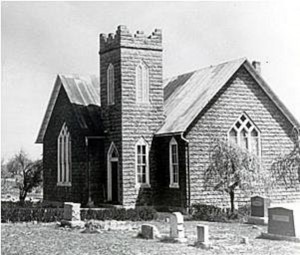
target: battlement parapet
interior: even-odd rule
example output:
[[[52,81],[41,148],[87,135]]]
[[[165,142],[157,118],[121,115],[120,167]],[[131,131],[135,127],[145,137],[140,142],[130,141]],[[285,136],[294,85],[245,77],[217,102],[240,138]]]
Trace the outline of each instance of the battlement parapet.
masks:
[[[106,34],[100,34],[100,54],[119,48],[133,48],[138,49],[153,50],[162,51],[162,33],[161,29],[155,29],[150,36],[145,35],[143,31],[138,31],[134,34],[130,33],[125,25],[119,25],[115,34],[111,33],[107,36]]]

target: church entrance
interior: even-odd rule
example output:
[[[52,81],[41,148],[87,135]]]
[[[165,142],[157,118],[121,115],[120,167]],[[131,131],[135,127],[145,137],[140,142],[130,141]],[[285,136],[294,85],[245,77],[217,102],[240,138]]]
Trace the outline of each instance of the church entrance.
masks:
[[[112,196],[111,200],[113,204],[118,203],[118,161],[111,161],[111,165],[112,183]]]
[[[110,202],[114,204],[118,204],[119,202],[119,180],[118,153],[114,143],[113,142],[110,146],[108,153],[107,161],[108,165],[107,172],[107,201]]]

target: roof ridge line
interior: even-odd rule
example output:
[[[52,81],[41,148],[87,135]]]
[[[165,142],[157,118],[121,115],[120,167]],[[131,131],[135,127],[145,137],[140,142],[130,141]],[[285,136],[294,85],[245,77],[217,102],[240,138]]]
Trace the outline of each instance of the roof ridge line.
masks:
[[[215,64],[199,68],[200,69],[195,69],[192,71],[190,71],[177,75],[165,78],[164,80],[163,78],[163,83],[165,83],[165,81],[170,80],[176,77],[178,77],[182,75],[186,75],[191,73],[195,73],[195,72],[203,70],[208,68],[212,68],[217,66],[226,64],[232,62],[242,61],[246,61],[247,59],[247,57],[242,57],[234,59],[228,61],[222,62],[218,64]]]

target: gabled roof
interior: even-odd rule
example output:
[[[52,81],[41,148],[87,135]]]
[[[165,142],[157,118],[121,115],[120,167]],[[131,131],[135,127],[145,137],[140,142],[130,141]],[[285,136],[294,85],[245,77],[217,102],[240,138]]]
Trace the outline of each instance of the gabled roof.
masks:
[[[180,75],[164,81],[164,111],[166,118],[164,123],[155,135],[159,136],[185,132],[192,122],[237,71],[243,66],[247,70],[257,83],[275,104],[278,108],[295,127],[300,128],[300,124],[293,116],[249,62],[246,58],[239,59],[208,67],[192,72]],[[62,75],[58,75],[50,99],[36,142],[42,143],[61,87],[63,86],[72,105],[80,125],[83,128],[91,130],[95,132],[102,132],[100,110],[100,88],[99,79],[95,76]]]
[[[64,88],[69,99],[72,105],[80,125],[83,128],[96,130],[99,129],[100,119],[100,90],[99,79],[95,76],[63,75],[59,74],[56,79],[56,80],[46,111],[39,133],[37,138],[36,143],[42,143],[56,102],[60,91],[62,86]]]
[[[166,118],[164,123],[156,134],[157,135],[164,135],[184,132],[205,107],[237,71],[242,66],[244,66],[260,86],[276,105],[292,124],[298,127],[300,126],[298,122],[283,104],[249,62],[246,58],[242,58],[213,66],[210,66],[199,70],[174,77],[165,81],[164,86],[164,94],[165,100],[164,109]]]

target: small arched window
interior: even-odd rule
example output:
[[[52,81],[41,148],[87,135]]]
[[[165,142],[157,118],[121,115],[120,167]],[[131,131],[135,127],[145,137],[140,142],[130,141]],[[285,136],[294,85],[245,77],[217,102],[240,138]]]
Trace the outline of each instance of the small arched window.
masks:
[[[242,148],[247,150],[251,153],[259,157],[261,149],[259,148],[261,147],[260,142],[260,133],[256,126],[254,124],[248,117],[246,114],[242,114],[240,118],[236,121],[229,131],[228,134],[229,141],[234,144],[238,145]]]
[[[113,105],[115,102],[115,94],[114,77],[114,66],[111,64],[109,64],[107,71],[107,101],[108,105]]]
[[[71,185],[71,137],[67,127],[65,123],[64,123],[60,132],[57,143],[58,148],[57,152],[58,158],[58,185],[62,185],[69,186]]]
[[[148,153],[149,155],[148,143],[142,138],[140,138],[135,147],[136,153],[136,175],[137,185],[140,186],[149,186],[149,160]]]
[[[178,151],[178,145],[176,141],[173,136],[169,144],[169,149],[170,167],[169,165],[170,173],[170,187],[173,188],[178,188],[179,186],[179,170]]]
[[[137,103],[148,103],[149,101],[149,70],[147,66],[144,62],[141,62],[136,68],[136,99]]]

